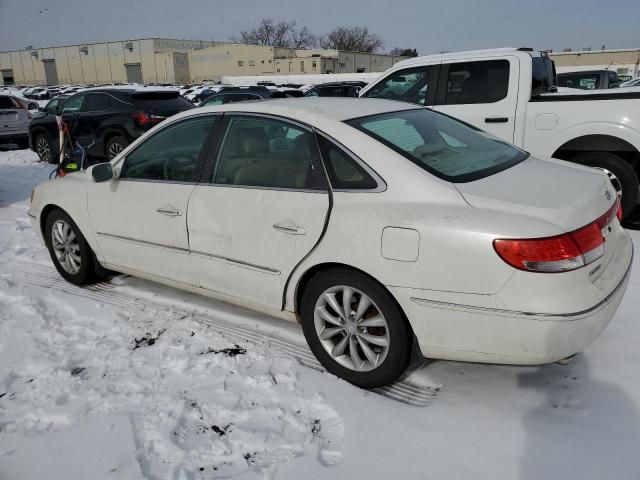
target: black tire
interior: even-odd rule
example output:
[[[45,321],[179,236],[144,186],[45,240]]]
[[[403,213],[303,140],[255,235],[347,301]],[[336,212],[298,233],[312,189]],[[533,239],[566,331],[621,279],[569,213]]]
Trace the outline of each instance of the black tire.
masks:
[[[105,148],[105,158],[109,161],[113,159],[119,153],[127,147],[129,143],[125,137],[119,135],[110,138],[107,142]]]
[[[45,242],[55,267],[59,273],[63,278],[71,283],[78,285],[86,285],[94,282],[97,278],[93,252],[86,241],[79,228],[67,213],[60,209],[53,209],[46,218],[44,232]],[[57,222],[65,222],[73,232],[77,241],[77,249],[72,249],[80,259],[80,264],[77,272],[70,272],[65,269],[58,257],[54,249],[53,229]]]
[[[395,381],[408,367],[412,351],[412,332],[403,312],[386,289],[373,279],[359,272],[345,268],[332,268],[317,273],[311,278],[302,295],[300,307],[300,313],[304,335],[314,355],[329,372],[359,387],[370,388],[387,385]],[[316,330],[315,319],[316,303],[327,290],[339,286],[347,286],[363,293],[370,298],[384,318],[388,335],[388,348],[386,356],[378,366],[367,371],[359,371],[343,366],[330,355],[323,345]],[[337,343],[344,337],[338,337]]]
[[[34,148],[41,162],[52,164],[58,163],[58,159],[56,153],[53,148],[51,140],[46,133],[39,133],[35,136],[34,143]]]
[[[621,190],[621,200],[624,218],[631,214],[637,204],[638,198],[639,181],[637,176],[631,165],[620,156],[607,152],[586,152],[571,158],[571,161],[582,165],[604,169],[612,173],[618,181],[619,185],[614,184],[614,188]]]

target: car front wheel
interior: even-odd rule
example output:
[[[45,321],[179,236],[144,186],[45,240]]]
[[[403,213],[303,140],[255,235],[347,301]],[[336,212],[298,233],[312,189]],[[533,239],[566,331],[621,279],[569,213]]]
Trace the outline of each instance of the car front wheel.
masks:
[[[411,356],[412,336],[404,314],[386,289],[371,278],[359,272],[347,269],[332,269],[320,272],[312,277],[303,293],[300,310],[304,334],[313,353],[327,370],[353,384],[365,388],[382,386],[392,383],[406,370]]]
[[[45,241],[55,267],[62,277],[73,284],[82,285],[90,283],[96,278],[93,254],[86,240],[73,220],[63,210],[57,209],[48,214],[45,224]]]

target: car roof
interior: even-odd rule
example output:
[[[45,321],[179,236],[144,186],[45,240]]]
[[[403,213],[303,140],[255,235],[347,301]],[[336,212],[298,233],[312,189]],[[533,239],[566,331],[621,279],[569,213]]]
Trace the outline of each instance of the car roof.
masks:
[[[201,114],[208,111],[215,112],[223,111],[234,112],[260,113],[284,116],[301,122],[313,124],[321,118],[325,120],[343,121],[355,118],[397,111],[425,108],[421,106],[392,100],[361,98],[302,97],[300,98],[293,98],[273,99],[268,101],[242,102],[216,106],[206,106],[179,114],[178,117]]]

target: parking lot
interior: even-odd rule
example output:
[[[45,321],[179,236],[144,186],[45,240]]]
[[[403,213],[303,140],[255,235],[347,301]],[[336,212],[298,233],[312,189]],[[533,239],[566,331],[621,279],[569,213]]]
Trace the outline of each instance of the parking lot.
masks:
[[[635,479],[640,466],[636,445],[640,436],[640,388],[634,378],[640,358],[635,344],[640,335],[637,260],[624,301],[607,329],[590,347],[566,364],[520,367],[430,361],[411,372],[411,383],[431,393],[425,406],[412,406],[382,394],[360,390],[304,361],[304,340],[298,326],[129,277],[115,277],[105,288],[70,290],[56,275],[46,252],[29,225],[27,211],[31,186],[47,178],[52,167],[36,162],[35,154],[26,151],[0,152],[0,303],[0,424],[1,428],[0,465],[5,478],[146,478],[189,478],[189,472],[212,476],[299,478],[384,478],[401,474],[407,478]],[[637,248],[640,237],[631,231]]]

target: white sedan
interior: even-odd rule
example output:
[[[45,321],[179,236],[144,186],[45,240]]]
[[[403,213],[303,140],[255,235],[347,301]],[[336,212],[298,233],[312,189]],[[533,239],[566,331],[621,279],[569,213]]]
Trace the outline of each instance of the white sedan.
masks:
[[[516,364],[543,364],[576,354],[592,342],[613,317],[626,289],[632,257],[632,242],[619,223],[619,201],[606,175],[597,170],[553,160],[540,160],[498,139],[444,115],[422,107],[385,100],[312,98],[240,103],[191,110],[170,118],[130,145],[115,160],[37,186],[29,209],[34,229],[41,233],[57,271],[71,283],[86,284],[108,269],[150,279],[300,322],[311,349],[329,371],[361,387],[389,384],[404,372],[413,353],[437,359]]]

